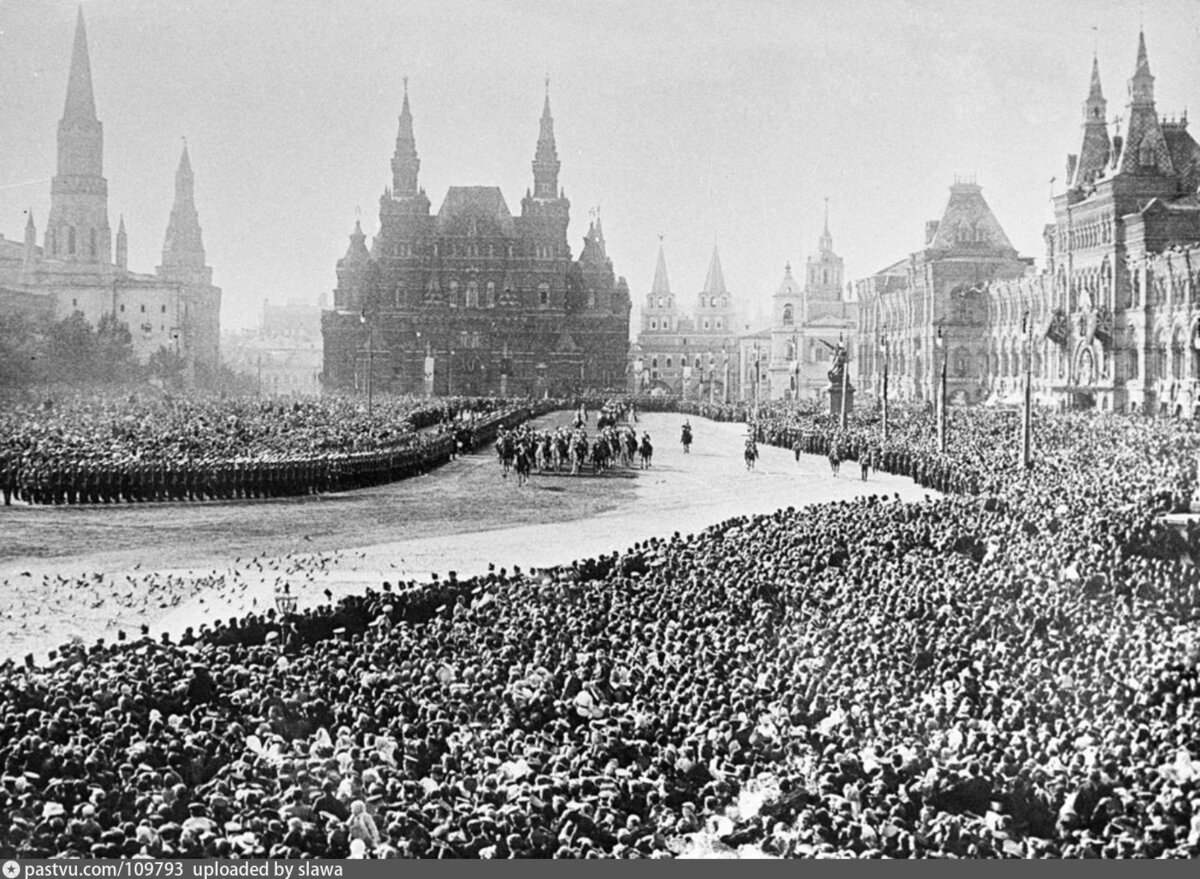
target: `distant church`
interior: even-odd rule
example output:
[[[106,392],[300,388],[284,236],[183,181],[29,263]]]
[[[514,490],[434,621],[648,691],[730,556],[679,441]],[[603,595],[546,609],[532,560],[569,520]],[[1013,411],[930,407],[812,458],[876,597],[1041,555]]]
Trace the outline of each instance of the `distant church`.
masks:
[[[653,284],[641,312],[641,324],[637,342],[631,352],[632,364],[630,390],[636,393],[659,393],[712,402],[727,402],[738,398],[738,339],[736,310],[725,280],[718,249],[714,246],[705,281],[690,311],[680,307],[670,286],[664,251],[660,244]]]
[[[772,316],[757,329],[738,325],[738,311],[725,282],[718,249],[714,246],[705,281],[690,311],[679,306],[669,284],[665,257],[661,243],[652,287],[641,311],[640,333],[631,353],[630,392],[671,395],[708,402],[764,402],[771,400],[821,399],[828,390],[832,356],[839,344],[852,350],[851,337],[856,326],[857,306],[843,297],[843,260],[833,250],[827,215],[817,254],[808,258],[803,285],[795,279],[789,262],[783,280],[772,296]]]
[[[521,215],[512,215],[499,188],[492,186],[451,186],[436,215],[418,181],[419,161],[406,85],[392,165],[392,182],[380,199],[380,229],[368,249],[360,224],[356,223],[347,252],[338,263],[333,307],[322,315],[325,361],[323,381],[326,390],[383,390],[434,395],[558,394],[623,385],[628,347],[630,300],[626,280],[615,278],[599,218],[591,222],[578,259],[573,259],[567,235],[570,203],[558,185],[559,163],[547,90],[533,166],[534,185],[521,201]]]
[[[221,291],[212,285],[211,269],[207,266],[193,194],[193,174],[185,145],[176,174],[175,199],[166,234],[161,264],[153,275],[131,272],[127,266],[128,241],[122,218],[117,231],[114,257],[107,205],[108,186],[103,173],[103,127],[96,114],[86,33],[81,8],[77,21],[64,112],[57,131],[57,172],[51,183],[51,205],[42,246],[38,246],[35,222],[31,211],[27,217],[23,244],[0,236],[0,311],[44,312],[59,320],[79,311],[94,326],[109,312],[130,327],[135,357],[143,361],[161,348],[180,354],[188,366],[216,367],[219,360],[219,318]]]

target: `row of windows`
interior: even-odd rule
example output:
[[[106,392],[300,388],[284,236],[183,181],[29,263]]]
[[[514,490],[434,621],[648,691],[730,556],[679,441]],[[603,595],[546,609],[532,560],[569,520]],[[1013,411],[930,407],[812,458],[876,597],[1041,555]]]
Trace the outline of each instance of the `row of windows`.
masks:
[[[704,368],[703,364],[705,360],[700,356],[696,356],[693,363],[695,369],[700,370]],[[667,355],[664,359],[664,368],[669,369],[673,367],[673,358]],[[659,369],[659,358],[655,356],[651,358],[650,365],[652,369]],[[682,368],[687,366],[686,358],[680,357],[679,364]],[[710,358],[709,365],[715,368],[717,361]]]
[[[708,330],[713,329],[720,330],[724,328],[724,322],[722,318],[718,318],[711,320],[706,318],[702,322],[702,326],[704,330]],[[672,328],[670,320],[664,318],[661,322],[661,329],[669,332]],[[659,320],[651,318],[650,323],[650,330],[654,331],[660,328]],[[594,295],[589,294],[589,307],[594,307]]]
[[[65,255],[76,255],[78,247],[77,227],[71,226],[67,228]],[[52,228],[47,230],[47,239],[48,249],[53,256],[60,256],[60,240],[56,230]],[[91,257],[98,257],[98,234],[96,228],[90,228],[88,239],[88,250]]]
[[[500,245],[492,244],[482,245],[474,243],[468,244],[459,244],[435,242],[432,246],[432,255],[445,257],[494,258],[501,257],[516,258],[516,248],[514,244]],[[553,244],[538,244],[533,246],[531,254],[535,259],[554,259],[558,253],[559,247]],[[406,258],[414,255],[414,247],[411,242],[399,242],[392,246],[392,256]]]
[[[125,304],[120,304],[119,309],[120,313],[126,313],[126,308]],[[167,307],[165,304],[160,306],[160,313],[165,314],[167,311]],[[146,304],[141,304],[139,309],[142,314],[146,313]],[[76,304],[76,300],[73,300],[73,305]]]
[[[457,281],[451,281],[447,287],[447,300],[450,307],[481,308],[494,308],[497,304],[497,285],[493,280],[486,283],[483,297],[481,302],[479,286],[477,282],[469,282],[465,289],[465,299],[460,296],[462,289]],[[402,282],[394,289],[390,304],[394,307],[403,307],[406,303],[407,286]],[[538,287],[538,305],[550,306],[550,288],[546,282]],[[588,290],[586,294],[587,308],[594,309],[597,304],[596,290]],[[718,328],[722,324],[718,320]]]

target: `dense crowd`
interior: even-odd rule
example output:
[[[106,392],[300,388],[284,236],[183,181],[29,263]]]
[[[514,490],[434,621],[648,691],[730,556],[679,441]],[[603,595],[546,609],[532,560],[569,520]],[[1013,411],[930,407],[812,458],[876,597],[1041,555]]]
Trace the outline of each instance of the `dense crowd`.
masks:
[[[490,441],[499,427],[514,424],[545,408],[488,398],[423,399],[384,398],[369,409],[360,401],[347,398],[276,400],[244,399],[222,400],[90,398],[7,410],[0,414],[0,489],[6,505],[14,500],[32,504],[63,504],[263,498],[347,490],[385,483],[422,473],[479,444]]]
[[[1160,516],[1191,498],[1200,436],[1186,425],[1092,414],[1038,414],[1035,469],[1019,469],[1012,413],[974,411],[955,415],[953,452],[937,453],[929,416],[909,412],[883,444],[878,425],[856,419],[844,433],[823,417],[775,413],[754,426],[766,442],[834,445],[852,456],[867,450],[920,478],[943,472],[950,494],[912,505],[878,496],[726,521],[697,534],[656,540],[550,572],[496,571],[475,579],[399,584],[282,619],[270,612],[188,632],[183,641],[72,648],[47,668],[9,669],[0,680],[0,854],[219,857],[664,857],[704,846],[787,857],[1193,857],[1200,854],[1200,738],[1197,535],[1164,528]]]

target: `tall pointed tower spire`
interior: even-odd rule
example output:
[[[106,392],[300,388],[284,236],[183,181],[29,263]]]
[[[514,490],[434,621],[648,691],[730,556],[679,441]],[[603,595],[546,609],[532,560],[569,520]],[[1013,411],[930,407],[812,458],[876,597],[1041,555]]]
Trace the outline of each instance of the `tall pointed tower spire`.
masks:
[[[1153,86],[1154,78],[1150,71],[1144,35],[1144,31],[1140,30],[1139,35],[1137,60],[1135,72],[1129,84],[1131,104],[1154,104]]]
[[[1067,182],[1070,189],[1088,186],[1102,173],[1109,163],[1111,154],[1111,144],[1106,123],[1106,101],[1102,92],[1098,61],[1098,57],[1094,55],[1088,96],[1083,105],[1084,117],[1084,135],[1078,158]]]
[[[33,218],[33,211],[31,207],[26,211],[27,219],[24,237],[23,264],[23,268],[27,270],[32,268],[37,259],[36,246],[36,228]]]
[[[728,295],[719,255],[718,247],[715,243],[713,250],[702,293],[709,296],[718,295]]]
[[[660,234],[660,242],[652,287],[646,296],[645,306],[641,312],[642,332],[665,332],[674,331],[679,323],[674,298],[670,288],[662,239]]]
[[[558,181],[558,173],[561,165],[557,153],[549,97],[549,77],[546,77],[546,91],[543,111],[540,123],[540,132],[533,164],[534,180],[534,197],[541,199],[553,199],[559,196]]]
[[[408,78],[405,77],[402,109],[400,114],[395,151],[391,162],[393,173],[393,194],[397,197],[414,196],[418,194],[418,175],[420,164],[415,144],[413,129],[413,119],[409,103],[408,88]]]
[[[1123,173],[1172,175],[1174,171],[1172,158],[1161,129],[1154,101],[1154,78],[1150,71],[1144,33],[1140,30],[1135,71],[1129,82],[1128,122],[1119,160],[1119,170]]]
[[[74,118],[96,121],[96,115],[86,31],[81,5],[78,10],[75,34],[64,114],[64,118]]]
[[[823,231],[819,239],[819,252],[832,252],[832,237],[829,228],[829,198],[825,196],[824,203],[824,222]]]
[[[653,297],[667,297],[671,295],[663,245],[660,239],[660,245],[657,260],[655,273],[650,294]]]
[[[50,258],[74,262],[107,263],[111,254],[111,233],[107,217],[107,184],[103,176],[103,128],[96,115],[87,39],[83,15],[81,7],[77,19],[64,111],[58,125],[57,172],[52,182],[51,210],[47,220],[45,253]]]
[[[128,243],[126,230],[122,215],[119,220],[119,224],[116,241],[116,256],[115,254],[116,265],[121,269],[127,269],[128,260],[127,256],[128,252]]]
[[[175,181],[175,198],[165,238],[160,274],[169,277],[211,283],[211,270],[207,268],[200,226],[194,200],[194,181],[188,149],[185,141],[177,170]]]
[[[698,297],[696,313],[696,329],[702,331],[725,332],[735,324],[729,293],[726,285],[720,260],[718,247],[715,241],[703,288]]]

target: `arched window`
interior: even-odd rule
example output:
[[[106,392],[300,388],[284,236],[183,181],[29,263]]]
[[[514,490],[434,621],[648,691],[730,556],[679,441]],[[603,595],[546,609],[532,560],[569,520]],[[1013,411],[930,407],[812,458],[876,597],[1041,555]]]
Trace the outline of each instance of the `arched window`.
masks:
[[[671,357],[667,357],[665,363],[666,368],[671,368],[672,366],[672,359]]]
[[[1131,347],[1128,352],[1128,379],[1137,379],[1139,375],[1139,353],[1137,347]]]
[[[496,285],[494,281],[488,281],[486,287],[486,304],[489,309],[496,306]]]
[[[549,284],[546,282],[542,282],[538,288],[538,306],[544,308],[549,306],[550,302]]]
[[[657,321],[655,320],[651,320],[650,323],[650,328],[653,332],[653,330],[657,330]]]
[[[664,297],[659,296],[657,302],[657,308],[663,308],[665,303]]]
[[[1167,349],[1165,335],[1160,331],[1155,340],[1154,359],[1154,370],[1151,379],[1158,379],[1165,378],[1167,374]]]
[[[479,308],[478,287],[477,282],[472,281],[467,284],[466,299],[466,308]]]
[[[459,307],[459,283],[455,280],[451,280],[448,285],[448,295],[449,305],[452,307]]]
[[[1184,377],[1184,349],[1182,333],[1179,327],[1176,327],[1171,340],[1171,366],[1172,378],[1177,380]]]
[[[658,359],[657,357],[653,357],[651,363],[653,369],[657,369],[658,367]]]
[[[785,326],[791,326],[794,322],[794,315],[793,306],[790,304],[786,304],[783,309],[783,315],[782,319]]]

